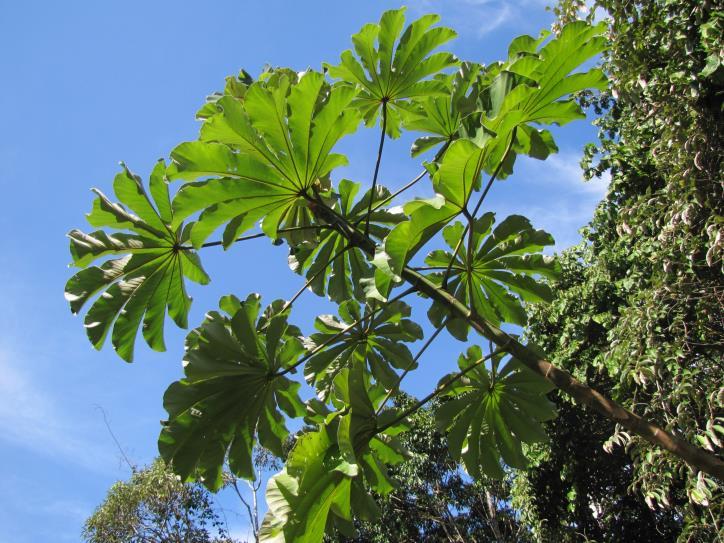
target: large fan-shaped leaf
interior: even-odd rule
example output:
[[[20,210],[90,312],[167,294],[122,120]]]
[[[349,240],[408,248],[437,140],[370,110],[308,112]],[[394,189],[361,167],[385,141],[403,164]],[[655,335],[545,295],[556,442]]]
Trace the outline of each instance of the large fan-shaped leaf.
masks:
[[[459,299],[479,315],[497,326],[501,321],[521,325],[526,324],[526,313],[522,302],[549,302],[553,293],[548,285],[536,280],[536,275],[556,280],[560,272],[560,264],[553,258],[540,254],[541,248],[554,244],[553,236],[541,230],[534,230],[527,218],[517,215],[510,216],[493,229],[494,213],[486,213],[474,222],[472,234],[472,259],[468,262],[467,251],[459,251],[450,269],[448,288]],[[428,266],[445,271],[450,265],[452,252],[437,250],[429,254],[425,261]],[[463,224],[458,222],[443,229],[443,238],[453,251],[464,232]],[[458,318],[448,322],[448,330],[461,340],[466,337],[467,326],[462,324]],[[446,313],[440,304],[434,303],[429,314],[435,325],[441,325]],[[443,272],[430,275],[431,279],[440,283]],[[466,235],[465,244],[469,242]]]
[[[310,283],[311,290],[322,297],[326,292],[330,299],[338,303],[354,298],[364,299],[364,279],[372,276],[372,270],[363,251],[356,247],[351,247],[346,251],[348,240],[336,229],[327,229],[320,232],[317,244],[305,244],[292,247],[289,258],[290,267],[298,273],[305,274]],[[343,180],[339,183],[338,196],[334,206],[335,211],[350,224],[356,224],[366,218],[371,199],[373,208],[389,200],[390,193],[385,187],[377,186],[373,195],[370,189],[356,204],[354,200],[361,184]],[[376,209],[370,216],[370,235],[374,238],[383,239],[390,230],[386,227],[407,220],[401,212],[394,212],[384,209]]]
[[[121,204],[111,202],[102,192],[94,190],[98,197],[87,219],[93,227],[105,227],[126,232],[95,231],[88,234],[76,229],[69,233],[73,265],[84,268],[68,280],[64,293],[73,313],[78,313],[95,294],[102,292],[86,313],[85,325],[89,339],[96,349],[100,349],[112,328],[111,340],[116,351],[126,361],[132,361],[137,330],[143,322],[143,335],[150,348],[161,351],[165,350],[163,332],[166,310],[179,327],[186,327],[191,298],[186,293],[184,277],[205,285],[209,280],[196,254],[183,246],[185,236],[182,224],[176,221],[171,208],[167,183],[164,178],[165,164],[159,161],[151,174],[149,195],[144,188],[141,179],[125,168],[114,180],[114,190]],[[95,266],[89,266],[94,260],[113,255],[124,255]]]
[[[255,477],[251,455],[256,436],[261,444],[279,456],[283,455],[282,444],[288,433],[280,410],[292,417],[303,416],[304,410],[297,394],[300,385],[280,374],[295,363],[304,350],[299,329],[287,323],[288,312],[281,300],[275,301],[260,315],[260,296],[252,293],[244,302],[230,295],[220,300],[221,312],[210,312],[201,326],[190,333],[187,339],[184,363],[185,378],[172,384],[164,394],[164,406],[170,415],[159,437],[159,449],[165,460],[173,463],[174,470],[185,479],[197,477],[209,488],[218,489],[222,482],[222,468],[227,452],[231,471],[249,480]]]
[[[443,394],[450,399],[436,410],[436,418],[441,431],[448,431],[448,446],[454,461],[462,459],[469,474],[478,479],[482,473],[494,478],[501,478],[504,474],[500,462],[501,458],[507,466],[525,468],[528,463],[522,451],[521,442],[531,443],[546,440],[546,433],[539,423],[555,416],[553,404],[544,395],[555,387],[513,359],[508,361],[500,372],[489,372],[479,361],[483,358],[480,347],[475,346],[468,349],[467,354],[460,356],[458,363],[461,371],[476,365]],[[441,384],[448,382],[452,374],[441,379]]]
[[[203,210],[191,233],[191,240],[197,247],[220,226],[225,224],[224,241],[227,246],[239,235],[263,219],[262,230],[276,239],[278,228],[311,226],[316,221],[308,199],[329,189],[328,175],[332,169],[347,163],[345,156],[330,152],[339,139],[355,130],[359,123],[359,113],[347,107],[357,92],[350,86],[339,85],[332,87],[325,83],[323,74],[308,71],[296,80],[297,74],[281,71],[249,85],[242,101],[232,96],[223,96],[215,103],[219,111],[207,119],[201,130],[200,141],[181,144],[171,153],[175,166],[171,177],[194,181],[203,178],[211,178],[184,185],[173,200],[177,221]]]
[[[417,97],[447,94],[447,86],[443,80],[428,77],[457,64],[456,56],[445,52],[431,53],[437,48],[457,35],[452,29],[432,26],[440,20],[438,15],[426,15],[413,22],[403,30],[405,21],[404,8],[384,12],[378,24],[366,24],[357,34],[353,35],[354,53],[349,50],[342,53],[339,66],[327,65],[330,75],[361,87],[354,104],[362,113],[368,125],[372,125],[378,116],[381,106],[385,103],[387,115],[386,130],[391,137],[398,137],[400,133],[400,113],[397,106],[403,101],[413,97]]]
[[[579,20],[565,26],[558,35],[540,47],[544,39],[535,40],[529,36],[522,36],[514,41],[509,51],[510,58],[502,67],[499,74],[491,84],[492,111],[486,112],[483,121],[486,129],[495,135],[485,166],[487,171],[492,171],[502,158],[512,132],[516,131],[522,149],[533,147],[535,154],[545,154],[545,147],[549,146],[549,134],[544,134],[541,142],[530,130],[529,123],[562,125],[585,116],[578,103],[570,96],[580,91],[606,88],[607,80],[601,69],[594,68],[586,72],[570,73],[606,49],[605,23],[593,27]],[[502,173],[509,173],[512,169],[512,155]]]
[[[310,350],[319,349],[305,364],[305,377],[309,383],[315,386],[321,398],[327,398],[336,375],[345,368],[351,368],[357,365],[368,365],[375,379],[387,389],[393,387],[397,381],[397,375],[393,368],[402,369],[409,367],[413,357],[404,342],[413,342],[422,338],[422,330],[417,324],[407,318],[411,313],[410,307],[400,301],[389,304],[374,314],[371,305],[365,305],[362,311],[358,302],[351,300],[340,304],[339,313],[341,320],[331,315],[320,316],[315,321],[315,328],[319,331],[310,337],[308,346]],[[324,345],[323,349],[318,347]]]

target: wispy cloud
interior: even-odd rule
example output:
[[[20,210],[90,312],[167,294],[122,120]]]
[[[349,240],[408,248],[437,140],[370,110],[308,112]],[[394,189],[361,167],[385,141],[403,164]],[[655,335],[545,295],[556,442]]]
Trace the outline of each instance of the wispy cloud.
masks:
[[[442,13],[446,23],[451,25],[463,33],[471,33],[481,37],[487,33],[510,23],[519,25],[521,20],[530,20],[531,9],[543,14],[545,7],[551,4],[550,0],[423,0],[412,5],[412,10],[417,13],[428,12]]]
[[[115,457],[114,453],[107,449],[98,445],[95,441],[84,436],[80,425],[72,420],[64,413],[61,402],[56,399],[50,391],[42,389],[35,381],[30,373],[20,367],[22,356],[5,346],[0,345],[0,426],[3,430],[0,434],[0,440],[31,451],[98,472],[107,472],[109,467],[109,459]]]
[[[606,177],[589,181],[584,180],[580,164],[580,154],[573,151],[566,151],[553,155],[543,162],[522,157],[518,160],[513,178],[500,184],[497,189],[495,206],[501,217],[514,213],[526,215],[535,227],[551,232],[556,240],[555,250],[560,250],[576,243],[580,240],[579,230],[591,221],[596,206],[605,195],[610,181]]]

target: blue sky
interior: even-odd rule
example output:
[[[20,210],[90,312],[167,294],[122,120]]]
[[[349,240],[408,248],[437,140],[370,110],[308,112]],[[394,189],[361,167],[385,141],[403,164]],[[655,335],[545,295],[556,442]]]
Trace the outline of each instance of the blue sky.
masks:
[[[182,332],[167,323],[167,354],[151,353],[139,340],[135,364],[124,364],[109,347],[98,353],[89,346],[80,319],[72,317],[63,297],[63,285],[71,274],[66,231],[85,227],[83,214],[90,210],[92,185],[109,192],[120,159],[145,178],[158,157],[164,157],[179,142],[195,138],[198,127],[193,115],[207,94],[222,87],[224,77],[244,68],[254,75],[267,63],[302,69],[336,61],[340,52],[350,46],[349,35],[399,2],[276,1],[253,2],[211,1],[77,2],[3,2],[0,18],[0,103],[4,115],[0,137],[0,187],[4,202],[0,223],[5,243],[0,258],[0,501],[0,542],[80,541],[80,526],[114,481],[129,474],[103,423],[100,405],[127,454],[140,465],[155,457],[159,420],[165,416],[160,399],[166,387],[181,376]],[[583,121],[556,131],[561,153],[544,162],[520,159],[514,177],[497,185],[486,204],[502,218],[511,213],[527,214],[535,226],[554,233],[558,250],[574,243],[605,189],[605,181],[583,183],[577,163],[584,143],[595,138],[595,130]],[[427,0],[409,3],[409,16],[435,11],[461,35],[449,48],[463,59],[490,63],[503,55],[511,38],[550,27],[551,15],[543,9],[547,0]],[[266,301],[290,297],[303,282],[287,269],[285,251],[262,239],[226,251],[208,248],[202,257],[213,284],[191,289],[194,300],[189,323],[197,325],[222,294],[260,291]],[[433,387],[439,377],[453,367],[460,346],[442,337],[421,361],[426,368],[411,380],[410,390],[418,395]],[[409,158],[410,138],[389,143],[379,179],[391,188],[400,187],[419,172],[419,164]],[[368,183],[374,164],[375,131],[364,131],[342,145],[352,165],[336,175]],[[314,315],[332,308],[308,292],[296,306],[292,319],[308,332]],[[240,509],[233,499],[221,496],[231,528],[243,535],[245,522],[232,511]]]

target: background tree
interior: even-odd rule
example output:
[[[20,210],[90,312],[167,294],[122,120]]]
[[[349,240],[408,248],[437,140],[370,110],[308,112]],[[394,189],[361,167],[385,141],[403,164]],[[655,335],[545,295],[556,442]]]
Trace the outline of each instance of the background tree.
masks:
[[[722,189],[722,95],[724,80],[721,45],[724,14],[712,2],[655,0],[643,2],[601,0],[595,3],[608,14],[611,47],[604,55],[603,66],[612,81],[612,92],[590,102],[605,112],[599,120],[600,142],[588,147],[584,164],[588,175],[612,174],[609,191],[584,234],[584,243],[566,254],[563,278],[556,288],[557,297],[550,306],[533,309],[529,335],[559,364],[591,383],[599,383],[624,405],[635,407],[666,427],[720,455],[724,433],[724,411],[722,359],[724,336],[722,265],[722,227],[724,223],[724,193]],[[562,418],[547,427],[552,446],[542,448],[537,467],[517,482],[523,516],[538,526],[547,539],[576,540],[575,531],[600,540],[648,517],[659,532],[639,533],[634,540],[722,541],[722,483],[670,455],[665,455],[626,430],[576,410],[561,394],[554,397]],[[561,2],[557,12],[564,20],[576,17],[582,2]],[[580,424],[593,429],[583,440],[566,434]],[[647,514],[642,499],[652,510]]]
[[[83,532],[84,539],[89,543],[233,543],[226,532],[224,523],[215,509],[212,497],[208,490],[198,483],[185,483],[159,458],[149,467],[133,471],[130,480],[126,482],[120,481],[112,486],[103,502],[86,521]]]

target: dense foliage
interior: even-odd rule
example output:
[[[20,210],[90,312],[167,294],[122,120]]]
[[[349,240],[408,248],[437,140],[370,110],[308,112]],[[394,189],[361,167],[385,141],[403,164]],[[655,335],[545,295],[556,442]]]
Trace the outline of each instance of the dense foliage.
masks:
[[[375,495],[375,500],[380,510],[380,520],[373,523],[365,522],[357,523],[358,535],[345,543],[385,543],[391,541],[406,543],[446,541],[481,543],[485,542],[526,541],[527,529],[519,524],[516,514],[506,499],[510,491],[509,479],[498,480],[485,477],[473,481],[449,455],[444,434],[440,432],[433,413],[440,403],[436,400],[410,417],[412,429],[399,437],[412,456],[407,461],[390,469],[390,476],[395,484],[395,490],[385,496]],[[395,403],[404,408],[413,404],[414,398],[402,395]]]
[[[266,496],[269,509],[258,533],[263,542],[317,542],[327,534],[355,538],[355,523],[379,521],[380,511],[371,494],[388,495],[396,488],[390,469],[402,469],[410,454],[399,436],[411,430],[415,413],[436,397],[435,417],[453,462],[461,461],[475,479],[501,478],[528,463],[524,450],[547,439],[542,425],[556,414],[546,394],[555,387],[658,446],[656,456],[670,461],[666,449],[711,474],[724,474],[722,461],[606,398],[548,361],[538,347],[506,332],[527,324],[530,307],[551,300],[553,292],[543,279],[556,280],[561,265],[541,252],[553,239],[516,214],[499,221],[482,205],[496,180],[511,175],[517,155],[544,159],[558,149],[546,126],[586,118],[574,95],[608,86],[601,69],[581,67],[606,49],[605,26],[572,21],[555,35],[521,36],[511,42],[507,59],[485,67],[436,50],[456,35],[431,14],[405,25],[404,9],[384,12],[378,24],[367,24],[352,39],[354,47],[323,72],[270,68],[254,79],[243,71],[197,112],[202,124],[198,140],[179,144],[152,172],[148,193],[141,179],[125,168],[113,185],[119,204],[99,192],[88,222],[105,230],[70,233],[73,263],[82,269],[68,281],[65,294],[75,314],[92,300],[84,321],[91,343],[100,349],[108,333],[118,355],[130,362],[139,328],[150,347],[162,351],[165,314],[184,328],[190,305],[185,279],[204,284],[209,282],[198,255],[201,249],[266,236],[289,247],[291,269],[307,278],[296,296],[262,305],[260,295],[226,296],[187,337],[183,377],[167,389],[163,403],[169,415],[159,437],[159,451],[184,481],[198,480],[211,489],[220,489],[224,462],[240,477],[255,478],[251,450],[258,443],[286,460],[283,469],[269,480]],[[407,406],[388,406],[429,345],[444,330],[463,342],[474,332],[486,339],[487,352],[474,345],[458,357],[458,370],[443,376],[430,395]],[[337,143],[364,124],[370,127],[381,126],[376,163],[368,191],[355,182],[334,179],[335,169],[348,163],[346,157],[333,151]],[[413,157],[429,152],[421,174],[394,193],[377,183],[385,141],[404,130],[422,132],[410,151]],[[289,320],[296,300],[307,288],[338,303],[337,315],[320,315],[315,322],[316,333],[306,338]],[[402,298],[414,293],[429,302],[427,316],[436,329],[414,356],[409,346],[424,337],[418,316]],[[300,436],[287,456],[285,416],[302,419],[314,428]],[[428,177],[433,194],[392,207],[394,198]],[[317,395],[303,403],[292,375],[301,368]],[[183,183],[173,195],[168,188],[175,180]],[[221,240],[207,241],[220,228]]]
[[[84,525],[83,536],[88,543],[233,543],[226,533],[224,524],[215,509],[211,494],[200,484],[183,482],[161,459],[146,468],[134,470],[128,482],[119,481],[111,487],[103,503],[99,505]]]
[[[596,3],[610,14],[611,46],[602,63],[612,82],[612,91],[592,103],[606,112],[599,120],[601,142],[588,148],[585,163],[589,176],[611,172],[610,190],[584,233],[584,245],[569,252],[554,304],[534,310],[530,335],[558,364],[612,392],[614,398],[721,456],[724,437],[724,375],[722,361],[724,341],[722,258],[724,203],[722,154],[724,74],[721,45],[724,16],[711,2],[654,0],[643,2],[600,0]],[[656,540],[711,541],[724,535],[721,482],[654,448],[634,434],[595,419],[585,421],[585,427],[597,429],[588,436],[590,442],[563,435],[566,418],[572,426],[588,418],[560,394],[556,399],[562,419],[548,428],[552,446],[541,452],[539,467],[532,471],[524,485],[522,506],[548,539],[575,539],[574,530],[600,540],[628,522],[640,522],[651,514],[660,533],[650,534]],[[561,2],[558,15],[573,17],[580,2]],[[570,494],[559,487],[561,473]],[[643,498],[651,509],[649,514],[641,507]],[[634,540],[651,540],[641,533]]]

